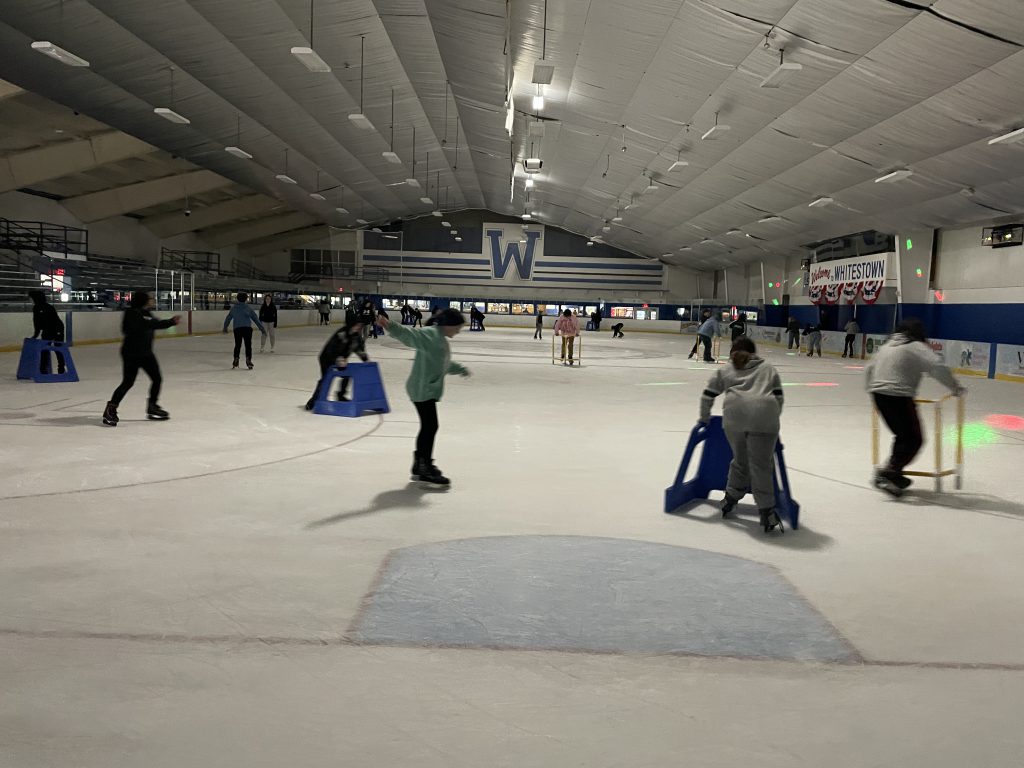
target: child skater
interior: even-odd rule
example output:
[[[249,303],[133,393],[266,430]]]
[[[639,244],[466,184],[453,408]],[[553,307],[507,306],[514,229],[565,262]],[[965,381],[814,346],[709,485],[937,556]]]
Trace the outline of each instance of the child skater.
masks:
[[[319,356],[321,377],[305,407],[309,411],[314,409],[321,385],[331,366],[336,366],[343,369],[347,366],[347,358],[355,353],[363,363],[369,359],[365,349],[364,331],[366,317],[353,314],[347,317],[344,326],[333,333],[325,345]],[[350,379],[343,376],[338,400],[345,401]],[[373,322],[371,315],[369,322]]]
[[[543,321],[543,315],[539,311],[536,317],[534,339],[542,339]]]
[[[252,323],[256,325],[265,336],[267,332],[254,310],[247,304],[248,294],[240,291],[237,295],[237,303],[231,307],[224,321],[223,331],[226,335],[229,324],[233,324],[234,338],[233,363],[231,368],[238,368],[240,351],[243,341],[245,346],[246,361],[248,369],[253,370],[252,353]]]
[[[750,489],[760,512],[760,523],[766,533],[777,527],[783,532],[782,522],[775,508],[774,475],[774,452],[780,429],[780,415],[783,404],[783,392],[780,377],[775,368],[757,355],[754,342],[746,337],[741,337],[731,344],[730,365],[717,370],[702,393],[699,422],[705,424],[709,423],[714,398],[725,393],[723,408],[723,427],[734,456],[729,469],[726,494],[721,506],[723,516],[727,516]]]
[[[135,382],[139,369],[145,371],[152,381],[147,406],[147,418],[154,420],[168,420],[170,415],[157,404],[163,380],[153,350],[154,331],[178,325],[181,319],[178,315],[166,320],[158,320],[152,316],[151,311],[155,306],[152,298],[148,293],[140,291],[132,294],[129,307],[124,313],[122,323],[123,341],[121,352],[123,367],[123,379],[106,405],[102,418],[105,425],[116,427],[119,421],[117,408]]]
[[[438,427],[437,406],[443,395],[444,379],[447,374],[457,374],[468,378],[470,371],[462,365],[451,361],[449,340],[460,332],[465,323],[464,316],[458,310],[447,308],[436,313],[431,326],[418,330],[390,324],[386,318],[379,317],[377,321],[398,341],[416,351],[413,367],[406,385],[406,389],[419,415],[421,426],[417,439],[412,472],[413,478],[438,486],[448,486],[450,482],[433,463],[433,448]]]
[[[264,295],[264,303],[260,306],[259,319],[264,324],[265,332],[261,337],[260,353],[264,352],[268,337],[270,342],[270,352],[273,353],[275,344],[275,332],[278,322],[278,309],[276,304],[274,303],[272,294],[268,293]]]

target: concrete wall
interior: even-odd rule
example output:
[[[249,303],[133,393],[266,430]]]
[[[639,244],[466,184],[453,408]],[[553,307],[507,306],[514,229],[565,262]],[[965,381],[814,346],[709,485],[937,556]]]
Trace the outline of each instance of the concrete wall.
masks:
[[[983,225],[958,229],[939,230],[937,237],[937,264],[933,278],[934,288],[942,291],[943,301],[947,303],[1024,303],[1024,245],[994,249],[981,245]]]

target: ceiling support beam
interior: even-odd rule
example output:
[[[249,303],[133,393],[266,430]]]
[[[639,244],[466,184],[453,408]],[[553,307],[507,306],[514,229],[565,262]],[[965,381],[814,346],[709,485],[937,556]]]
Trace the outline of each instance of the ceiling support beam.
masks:
[[[253,258],[265,255],[277,250],[285,250],[318,241],[326,240],[330,236],[331,228],[326,225],[318,225],[303,228],[259,240],[244,243],[239,246],[239,255],[244,258]]]
[[[208,230],[203,233],[203,238],[212,248],[222,248],[275,235],[317,223],[317,219],[309,214],[293,212],[265,218],[255,221],[228,225]]]
[[[65,208],[85,224],[178,200],[182,200],[183,208],[186,195],[195,195],[233,184],[229,180],[211,171],[201,170],[144,182],[137,183],[67,199],[62,202]]]
[[[0,193],[30,186],[77,173],[86,172],[107,164],[155,152],[155,147],[118,131],[111,131],[84,139],[61,142],[19,152],[0,159]]]
[[[279,201],[262,195],[252,195],[204,207],[193,207],[191,216],[185,217],[182,211],[148,217],[142,223],[159,238],[166,238],[197,230],[203,230],[250,216],[267,213],[275,209],[287,207]]]

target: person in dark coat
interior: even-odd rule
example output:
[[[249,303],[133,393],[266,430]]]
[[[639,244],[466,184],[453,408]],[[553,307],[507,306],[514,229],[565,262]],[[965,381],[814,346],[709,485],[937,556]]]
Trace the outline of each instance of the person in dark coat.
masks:
[[[123,379],[106,405],[103,415],[103,423],[108,426],[116,427],[119,420],[117,408],[134,383],[140,368],[151,378],[151,384],[147,406],[147,417],[152,420],[169,420],[169,413],[157,405],[162,383],[162,377],[153,349],[154,331],[177,326],[182,318],[177,315],[167,320],[158,320],[150,314],[155,304],[148,292],[133,292],[129,308],[123,313],[122,330],[124,338],[121,350],[123,369]]]
[[[363,317],[353,314],[347,319],[344,326],[333,333],[323,348],[319,356],[321,376],[311,397],[306,404],[306,410],[313,411],[322,384],[332,365],[344,369],[347,365],[347,358],[354,354],[363,362],[367,362],[369,358],[366,352],[363,330],[365,325]],[[350,379],[343,377],[338,400],[347,400],[346,395]]]
[[[274,303],[272,294],[268,293],[264,295],[264,301],[259,310],[259,319],[264,325],[266,331],[261,338],[260,353],[264,352],[267,341],[269,336],[271,354],[273,353],[276,339],[276,330],[278,323],[278,306]]]
[[[61,342],[65,341],[65,327],[56,310],[47,300],[43,291],[33,290],[28,293],[33,302],[33,318],[34,330],[33,339],[41,337],[43,340]],[[50,356],[47,352],[40,358],[40,372],[45,374],[50,372]],[[66,362],[64,356],[59,352],[55,352],[57,359],[58,373],[63,374],[66,370]]]
[[[484,313],[475,306],[472,306],[470,312],[471,322],[471,326],[478,328],[482,331],[484,331],[484,321],[485,317]]]
[[[542,314],[538,312],[536,318],[534,339],[542,339],[543,319],[544,319]]]
[[[728,326],[731,331],[731,340],[734,341],[742,336],[747,336],[746,331],[747,321],[745,316],[742,312],[737,315],[735,320]]]
[[[623,328],[625,323],[620,322],[611,326],[611,330],[613,331],[613,338],[624,338]]]
[[[798,319],[796,317],[790,316],[787,325],[787,330],[788,340],[787,349],[791,349],[795,347],[799,350],[800,346],[800,327]]]
[[[415,327],[423,327],[423,312],[419,308],[415,307],[412,310],[413,319],[412,326]]]

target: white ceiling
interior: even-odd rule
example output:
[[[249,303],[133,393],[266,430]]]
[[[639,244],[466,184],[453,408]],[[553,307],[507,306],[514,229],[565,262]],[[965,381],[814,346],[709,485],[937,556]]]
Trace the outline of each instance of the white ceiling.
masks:
[[[739,263],[849,232],[948,226],[1024,211],[1024,144],[989,146],[988,139],[1024,124],[1024,1],[1014,0],[548,0],[545,55],[544,0],[316,0],[313,46],[334,71],[310,74],[288,51],[309,44],[309,0],[65,0],[8,0],[0,0],[0,77],[32,90],[334,226],[429,214],[423,191],[401,183],[412,174],[446,209],[485,208],[508,215],[537,210],[543,222],[591,236],[653,178],[660,189],[644,196],[604,238],[610,245],[697,269]],[[533,63],[543,55],[556,66],[554,82],[545,88],[544,136],[530,136]],[[48,39],[91,61],[90,69],[70,69],[29,50],[31,40]],[[511,163],[532,153],[545,162],[529,204],[520,170],[510,199]],[[758,87],[778,63],[779,49],[804,69],[781,89]],[[395,95],[395,145],[404,165],[389,165],[380,154],[391,147],[391,93]],[[360,109],[360,74],[364,76],[362,109],[377,130],[360,131],[346,117]],[[170,106],[193,122],[175,126],[152,114],[155,106]],[[517,114],[511,139],[505,130],[506,96],[511,81]],[[716,116],[732,129],[717,141],[700,141]],[[877,184],[874,179],[898,167],[915,174],[901,183]],[[235,143],[255,155],[255,161],[237,160],[222,150]],[[295,187],[280,184],[286,148]],[[832,207],[808,208],[821,195],[836,199]],[[666,173],[677,156],[690,163],[682,172]],[[360,37],[365,35],[365,68],[360,68]],[[328,202],[308,198],[319,186]],[[770,213],[783,220],[757,224]],[[418,163],[412,165],[412,129]]]

